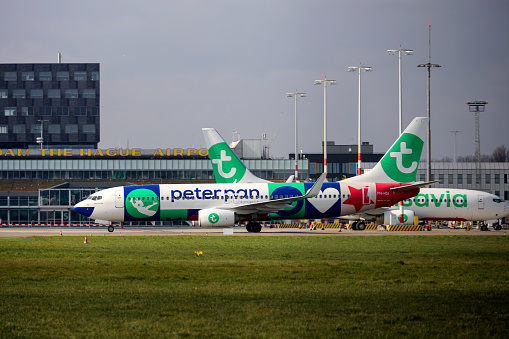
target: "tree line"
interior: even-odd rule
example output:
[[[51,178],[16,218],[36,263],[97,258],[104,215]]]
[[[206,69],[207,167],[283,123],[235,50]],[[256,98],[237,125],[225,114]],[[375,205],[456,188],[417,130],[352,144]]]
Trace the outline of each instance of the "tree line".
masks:
[[[481,155],[480,162],[509,162],[509,149],[504,145],[500,145],[493,151],[491,155],[485,155],[487,154]],[[457,162],[475,162],[475,155],[468,155],[466,156],[457,156]],[[445,157],[440,160],[442,162],[453,162],[454,159],[451,157]]]

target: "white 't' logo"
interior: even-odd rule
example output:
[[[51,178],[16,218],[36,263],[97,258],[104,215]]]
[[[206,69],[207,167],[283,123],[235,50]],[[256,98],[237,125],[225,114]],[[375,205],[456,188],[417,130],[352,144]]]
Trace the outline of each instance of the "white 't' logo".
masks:
[[[392,157],[396,158],[396,164],[399,171],[403,173],[407,174],[411,173],[417,168],[418,164],[416,161],[412,162],[411,166],[407,168],[408,167],[404,167],[403,162],[403,154],[412,154],[413,152],[411,148],[409,149],[406,148],[406,142],[401,142],[401,151],[399,152],[392,152],[390,153],[390,157]]]
[[[212,162],[216,164],[217,164],[219,174],[224,178],[230,178],[234,176],[236,172],[236,168],[232,168],[229,173],[224,173],[222,165],[223,161],[231,161],[231,156],[227,156],[225,150],[221,150],[220,155],[220,159],[213,159]]]

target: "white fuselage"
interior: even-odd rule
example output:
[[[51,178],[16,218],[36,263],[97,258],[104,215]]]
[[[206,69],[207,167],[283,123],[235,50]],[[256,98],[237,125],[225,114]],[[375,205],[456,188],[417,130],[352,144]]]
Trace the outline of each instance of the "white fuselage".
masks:
[[[446,220],[469,221],[482,221],[496,219],[500,219],[509,215],[509,204],[496,195],[480,191],[461,189],[431,188],[422,188],[419,194],[414,197],[404,201],[404,210],[412,210],[416,216],[423,220]],[[399,206],[395,206],[390,209],[399,209]]]

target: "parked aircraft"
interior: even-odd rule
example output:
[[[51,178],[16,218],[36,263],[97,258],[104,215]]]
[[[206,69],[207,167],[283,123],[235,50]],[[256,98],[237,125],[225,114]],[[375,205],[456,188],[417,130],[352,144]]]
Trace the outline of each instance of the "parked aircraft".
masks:
[[[280,219],[310,219],[327,218],[361,212],[376,208],[389,207],[402,200],[408,199],[418,194],[420,188],[430,183],[415,183],[417,167],[422,151],[428,118],[415,118],[372,171],[357,177],[365,179],[349,183],[338,182],[332,183],[324,183],[325,173],[314,183],[271,183],[258,178],[248,171],[239,159],[218,134],[214,137],[209,149],[216,177],[224,178],[227,183],[213,184],[160,184],[116,187],[97,192],[74,206],[74,210],[101,223],[132,221],[156,221],[189,220],[202,227],[229,227],[240,221],[248,221],[247,230],[251,232],[259,232],[261,227],[258,221]],[[113,231],[111,224],[108,230]]]
[[[412,198],[406,199],[403,204],[404,210],[404,219],[402,223],[399,218],[400,212],[399,206],[394,206],[387,208],[376,209],[357,214],[341,217],[346,219],[355,220],[351,227],[355,229],[359,229],[359,223],[363,224],[368,221],[389,225],[414,224],[414,217],[418,217],[419,220],[430,221],[483,221],[503,218],[509,215],[509,204],[499,197],[495,195],[481,191],[462,189],[434,188],[422,188],[419,194]]]

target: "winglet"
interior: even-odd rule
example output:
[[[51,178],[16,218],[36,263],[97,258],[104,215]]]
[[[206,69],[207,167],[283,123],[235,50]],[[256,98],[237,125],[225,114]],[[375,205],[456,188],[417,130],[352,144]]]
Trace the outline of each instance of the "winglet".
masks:
[[[321,188],[324,182],[326,177],[326,173],[322,173],[321,175],[315,183],[311,188],[303,197],[305,199],[316,197],[320,192],[321,190]]]

